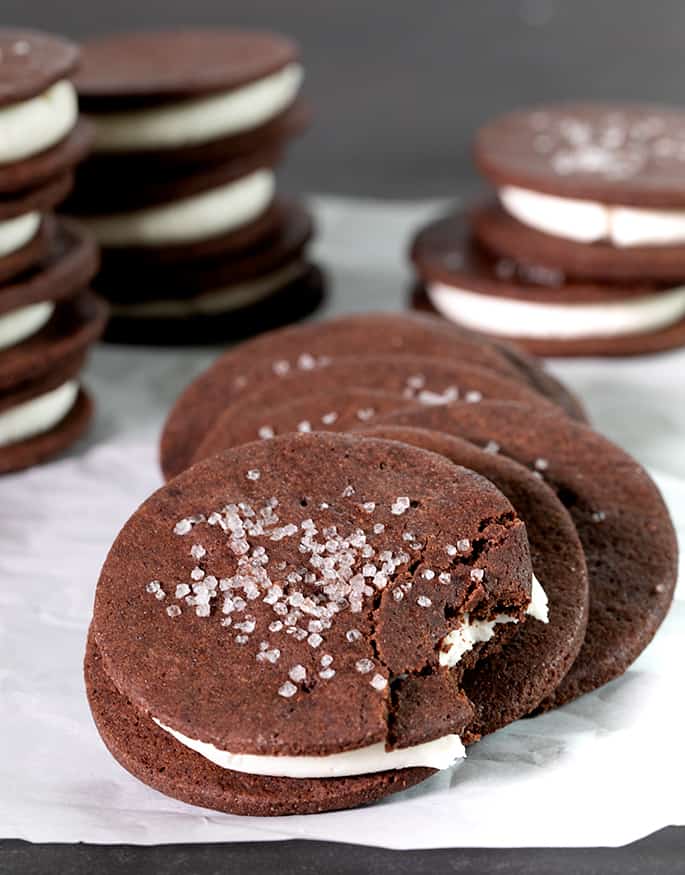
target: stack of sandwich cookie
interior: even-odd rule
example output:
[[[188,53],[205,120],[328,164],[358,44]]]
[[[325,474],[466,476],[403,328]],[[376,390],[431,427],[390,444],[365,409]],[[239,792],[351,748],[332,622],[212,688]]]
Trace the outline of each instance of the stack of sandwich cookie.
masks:
[[[63,39],[30,31],[1,30],[0,35],[0,474],[44,461],[74,441],[88,422],[92,404],[79,385],[78,377],[89,347],[103,330],[104,308],[86,289],[97,268],[97,247],[91,235],[74,223],[54,217],[53,209],[69,193],[75,164],[84,156],[92,139],[91,125],[78,119],[76,91],[70,81],[79,63],[79,49]]]
[[[414,242],[412,256],[421,284],[415,295],[416,305],[435,309],[449,319],[495,336],[514,338],[536,353],[554,355],[629,355],[672,349],[685,343],[685,297],[682,258],[685,248],[685,188],[681,180],[685,157],[685,112],[656,106],[624,104],[568,104],[513,112],[488,124],[477,135],[475,155],[478,168],[497,190],[497,200],[447,217],[421,230]]]
[[[94,154],[81,167],[67,209],[86,223],[101,244],[104,259],[94,286],[113,304],[108,338],[126,342],[197,343],[236,337],[298,319],[318,306],[322,293],[321,273],[306,260],[305,249],[312,232],[310,218],[299,204],[276,196],[274,170],[289,139],[302,130],[308,117],[298,95],[302,77],[297,48],[289,39],[267,33],[218,30],[119,35],[87,42],[77,84],[81,108],[96,126]]]
[[[527,623],[547,624],[545,593],[534,579],[525,527],[504,495],[487,480],[433,452],[396,441],[336,434],[295,434],[237,448],[199,464],[153,495],[127,523],[113,546],[100,577],[85,664],[87,690],[95,722],[110,751],[131,773],[163,792],[192,803],[241,814],[268,815],[321,811],[367,803],[412,785],[464,757],[464,745],[477,739],[475,707],[462,689],[465,673],[476,674],[481,661],[496,654]]]

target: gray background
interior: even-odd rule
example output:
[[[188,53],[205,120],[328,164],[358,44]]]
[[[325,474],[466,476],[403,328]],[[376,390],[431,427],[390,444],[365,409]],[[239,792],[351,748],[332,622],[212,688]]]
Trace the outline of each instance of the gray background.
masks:
[[[308,74],[306,90],[316,112],[316,125],[292,151],[282,176],[287,189],[391,197],[450,196],[478,185],[468,157],[473,130],[490,115],[523,104],[559,98],[619,98],[681,103],[685,81],[685,2],[681,0],[422,0],[129,0],[0,0],[0,24],[38,27],[77,37],[114,30],[220,24],[274,28],[300,40]],[[397,854],[376,849],[338,849],[328,845],[288,844],[146,848],[67,846],[30,846],[20,842],[0,842],[0,869],[17,873],[64,871],[72,873],[162,871],[174,872],[275,871],[287,872],[336,871],[363,872],[506,871],[510,873],[683,872],[683,830],[667,830],[628,849],[586,851],[443,851]]]
[[[471,133],[486,117],[514,106],[549,99],[589,97],[644,99],[682,103],[685,79],[685,1],[676,0],[374,0],[0,0],[1,23],[41,27],[77,37],[112,30],[206,24],[267,27],[287,33],[300,40],[308,74],[306,91],[316,110],[316,125],[292,151],[282,177],[288,189],[384,196],[452,195],[476,184],[469,157]]]

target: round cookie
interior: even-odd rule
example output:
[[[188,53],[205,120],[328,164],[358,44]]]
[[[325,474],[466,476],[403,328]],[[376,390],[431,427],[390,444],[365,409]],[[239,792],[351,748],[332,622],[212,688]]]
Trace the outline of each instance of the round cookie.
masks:
[[[127,314],[125,308],[114,306],[112,318],[108,321],[105,336],[106,340],[114,343],[184,345],[191,343],[199,345],[223,343],[232,340],[240,340],[307,318],[320,307],[325,298],[326,282],[325,276],[316,265],[304,264],[302,272],[273,291],[268,296],[253,303],[241,302],[239,307],[216,314],[194,313],[183,317],[161,318]]]
[[[412,257],[422,282],[428,304],[447,318],[460,320],[468,327],[501,336],[503,331],[513,340],[538,355],[620,355],[652,351],[682,340],[685,309],[685,294],[643,282],[632,286],[569,282],[563,274],[539,266],[493,256],[473,241],[465,213],[456,213],[432,223],[418,234],[412,248]],[[640,320],[663,320],[673,316],[674,323],[654,329],[640,330]],[[665,296],[674,298],[667,311],[652,302]],[[597,323],[607,325],[609,331],[626,333],[597,334]],[[421,306],[423,294],[419,289],[415,303]],[[580,336],[584,325],[591,336]],[[519,330],[531,333],[519,335]]]
[[[215,163],[194,169],[192,173],[170,173],[165,168],[145,169],[139,174],[132,173],[130,168],[124,167],[101,176],[98,168],[87,161],[76,170],[76,185],[64,207],[64,211],[86,219],[122,212],[136,211],[155,206],[164,205],[210,191],[241,179],[259,170],[273,168],[280,156],[280,150],[274,147],[262,148],[254,152],[228,161]]]
[[[317,391],[317,386],[311,386],[310,391],[285,403],[270,406],[257,403],[253,406],[249,404],[237,405],[236,416],[230,411],[220,417],[197,448],[192,458],[192,464],[231,448],[257,440],[263,440],[290,433],[328,432],[343,432],[355,430],[363,423],[373,423],[375,419],[399,410],[413,410],[420,406],[418,402],[404,397],[401,393],[359,388],[344,388],[343,383],[324,392]]]
[[[484,450],[451,434],[411,426],[377,425],[362,431],[363,435],[402,441],[443,455],[454,463],[475,471],[488,479],[507,497],[526,526],[534,571],[547,596],[549,611],[547,624],[536,617],[529,617],[518,633],[500,652],[482,660],[464,675],[462,686],[476,712],[469,730],[484,736],[529,713],[554,691],[575,660],[583,642],[587,623],[588,603],[588,581],[584,553],[571,517],[551,489],[523,466],[506,457]]]
[[[321,324],[312,324],[286,329],[276,334],[257,338],[225,353],[183,392],[169,414],[163,432],[160,451],[162,468],[167,478],[180,473],[189,463],[194,451],[222,410],[242,393],[276,374],[286,375],[291,369],[303,371],[326,363],[337,355],[368,355],[382,350],[384,354],[424,356],[467,361],[515,379],[520,373],[512,362],[490,345],[471,335],[456,336],[445,328],[440,320],[411,314],[371,313],[340,317]]]
[[[52,236],[52,220],[46,216],[40,223],[38,230],[31,240],[22,247],[0,258],[0,285],[9,282],[20,276],[24,271],[28,271],[37,263],[48,254]]]
[[[497,187],[514,186],[563,198],[582,199],[605,204],[674,209],[685,207],[685,179],[683,175],[683,162],[685,154],[685,111],[656,105],[623,103],[598,103],[544,105],[512,112],[497,118],[479,130],[474,147],[475,160],[479,171]]]
[[[71,172],[65,172],[51,179],[43,185],[35,188],[24,189],[10,194],[5,197],[0,197],[0,222],[31,212],[39,212],[43,213],[51,210],[65,198],[71,188],[73,181]]]
[[[558,706],[621,676],[649,643],[666,614],[672,600],[677,570],[677,545],[673,526],[658,489],[643,469],[629,455],[602,436],[569,419],[508,402],[484,402],[478,405],[455,404],[387,417],[387,423],[434,429],[466,438],[482,446],[496,447],[505,455],[539,473],[556,493],[571,515],[585,553],[590,585],[590,609],[584,644],[572,667],[555,692],[541,704],[542,709]]]
[[[19,161],[6,164],[0,166],[0,195],[5,197],[42,184],[46,184],[54,178],[64,174],[85,158],[91,148],[94,136],[93,126],[84,119],[79,119],[70,133],[61,141],[45,151],[26,157]]]
[[[22,383],[32,380],[54,368],[58,368],[62,362],[76,356],[98,339],[104,328],[108,309],[104,302],[89,291],[84,291],[59,303],[49,321],[41,330],[18,345],[0,351],[0,391],[5,391]]]
[[[685,272],[685,245],[637,246],[618,247],[602,241],[587,243],[572,240],[545,233],[516,220],[497,204],[490,203],[473,210],[470,217],[474,234],[481,244],[498,256],[534,266],[553,275],[562,276],[565,281],[631,285],[646,284],[657,287],[682,283]]]
[[[302,262],[304,250],[313,235],[313,223],[310,214],[298,201],[279,199],[276,203],[279,224],[266,240],[238,251],[234,255],[196,259],[186,263],[168,265],[162,264],[138,264],[134,278],[122,258],[118,261],[107,260],[107,269],[97,278],[96,289],[114,305],[126,306],[157,301],[186,301],[197,296],[251,283],[260,278],[279,271],[295,262]]]
[[[104,112],[185,100],[221,91],[230,91],[275,72],[298,58],[298,50],[294,43],[285,37],[267,32],[218,29],[208,30],[189,30],[115,34],[86,41],[82,47],[82,62],[75,80],[83,112]]]
[[[227,405],[197,449],[193,462],[226,448],[261,437],[263,430],[277,434],[296,430],[302,422],[311,429],[344,431],[380,415],[389,409],[425,405],[446,404],[459,399],[478,404],[483,398],[515,401],[555,409],[555,405],[524,385],[508,379],[486,369],[458,362],[450,363],[439,360],[412,356],[361,356],[354,358],[341,356],[323,367],[294,375],[265,379],[252,391],[247,391]],[[373,402],[377,393],[379,404]]]
[[[40,94],[57,81],[71,76],[75,71],[79,62],[79,47],[67,40],[53,35],[31,30],[2,28],[0,32],[0,57],[2,57],[3,73],[0,83],[0,107],[24,101]]]
[[[471,650],[451,669],[439,659],[447,637],[463,616],[522,619],[530,601],[531,568],[525,528],[505,498],[489,482],[435,454],[396,442],[322,433],[291,435],[231,450],[199,464],[153,495],[126,524],[107,557],[97,588],[86,676],[94,717],[111,749],[134,774],[174,796],[216,809],[255,814],[324,810],[376,799],[413,781],[412,773],[391,780],[387,750],[417,755],[421,746],[438,739],[450,745],[449,761],[459,754],[459,738],[473,712],[458,688],[460,674],[502,645],[516,631],[517,623],[500,621],[491,640]],[[222,781],[201,779],[218,773],[206,765],[212,748],[191,749],[192,738],[214,745],[215,751],[230,751]],[[371,747],[373,764],[362,768],[356,760],[335,772],[329,756]],[[165,777],[166,750],[156,742],[155,724],[164,732],[182,768]],[[99,687],[103,673],[120,692],[121,718],[111,689],[101,701]],[[136,714],[142,731],[129,740],[131,712]],[[291,779],[259,780],[253,774],[273,774],[275,769]],[[231,775],[229,769],[242,767],[253,776]],[[182,654],[194,654],[191,668]]]
[[[0,446],[0,474],[15,472],[40,464],[61,453],[81,437],[92,418],[94,406],[90,396],[80,387],[75,403],[65,418],[49,431],[37,435],[33,437],[7,446]]]
[[[98,252],[94,239],[82,226],[65,219],[48,223],[49,249],[41,259],[32,267],[31,272],[22,276],[16,280],[0,286],[0,317],[14,310],[44,301],[58,301],[73,294],[74,290],[85,287],[93,277],[98,265]]]

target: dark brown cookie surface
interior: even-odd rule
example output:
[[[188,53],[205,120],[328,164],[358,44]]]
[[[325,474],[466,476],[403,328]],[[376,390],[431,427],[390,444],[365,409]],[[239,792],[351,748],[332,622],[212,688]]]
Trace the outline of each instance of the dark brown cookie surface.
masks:
[[[593,200],[601,203],[647,207],[682,208],[685,204],[685,185],[683,171],[685,156],[685,114],[682,110],[647,104],[569,103],[541,106],[515,111],[495,119],[478,131],[475,146],[475,158],[478,168],[495,186],[512,185],[563,197]]]
[[[0,258],[0,284],[10,282],[26,271],[30,271],[32,267],[48,254],[52,235],[52,221],[47,217],[42,220],[38,230],[31,240],[22,247]]]
[[[98,260],[97,246],[92,236],[81,225],[63,219],[52,223],[49,241],[49,250],[30,272],[9,283],[0,286],[0,315],[42,301],[57,301],[86,286],[92,278],[97,268]]]
[[[0,391],[33,379],[81,353],[102,335],[108,309],[102,300],[87,290],[59,303],[48,323],[38,332],[23,342],[0,352]]]
[[[46,212],[50,210],[63,200],[71,188],[73,181],[72,175],[69,171],[51,179],[43,185],[14,192],[6,196],[0,196],[0,222],[28,213],[36,211],[41,212]]]
[[[408,314],[370,313],[335,318],[322,324],[313,324],[292,328],[256,339],[224,354],[203,374],[192,383],[178,399],[167,420],[161,442],[161,464],[166,477],[172,477],[187,467],[194,451],[222,410],[243,392],[256,386],[264,379],[319,367],[337,356],[382,354],[424,356],[452,361],[465,361],[488,368],[511,378],[525,379],[515,364],[491,345],[476,336],[465,333],[458,336],[439,319]]]
[[[551,276],[562,276],[568,281],[583,283],[619,284],[624,287],[645,284],[652,286],[681,283],[685,272],[685,245],[635,246],[619,247],[606,242],[583,243],[539,231],[513,218],[499,204],[491,203],[473,211],[471,217],[474,234],[483,245],[500,257],[533,265],[541,273],[547,272]]]
[[[92,628],[109,676],[137,707],[191,738],[199,738],[231,752],[276,755],[323,755],[387,741],[391,702],[389,680],[447,671],[437,662],[442,641],[466,610],[484,619],[503,612],[521,620],[529,600],[531,572],[525,529],[501,494],[490,483],[434,454],[398,443],[319,433],[287,436],[240,447],[203,462],[158,491],[130,519],[113,545],[98,583]],[[435,727],[424,723],[422,742],[436,737]],[[501,625],[502,635],[511,631],[512,623]],[[401,738],[393,738],[393,747],[405,746]],[[192,671],[183,667],[194,653]]]
[[[62,452],[77,441],[82,435],[91,420],[93,411],[93,402],[83,389],[81,389],[71,410],[63,420],[51,430],[26,440],[0,447],[0,474],[19,471],[44,462]]]
[[[232,404],[228,404],[200,445],[192,461],[196,461],[221,450],[267,435],[307,429],[344,431],[365,421],[369,422],[392,409],[422,405],[438,405],[461,399],[471,403],[478,403],[485,398],[518,401],[529,405],[556,408],[552,403],[524,385],[477,366],[413,356],[359,356],[355,358],[342,356],[315,370],[263,380],[259,387],[238,397]]]
[[[75,80],[83,110],[87,112],[106,112],[191,98],[234,89],[274,73],[297,59],[298,51],[294,43],[285,37],[267,32],[218,29],[198,30],[119,34],[86,41],[82,48],[82,62]]]
[[[463,687],[475,710],[474,719],[469,726],[470,730],[481,735],[488,734],[532,711],[546,698],[550,696],[571,667],[583,643],[587,623],[588,603],[588,581],[584,554],[573,522],[559,500],[543,482],[520,464],[449,434],[420,427],[378,425],[362,432],[367,435],[402,441],[443,455],[452,461],[484,476],[502,491],[526,525],[534,571],[549,600],[548,624],[535,617],[529,617],[517,635],[498,653],[481,660],[463,676]],[[432,414],[428,411],[413,417],[429,426],[433,424]],[[439,427],[441,415],[435,417]]]
[[[479,405],[456,404],[427,411],[391,416],[389,422],[432,428],[463,437],[485,447],[494,441],[499,451],[540,474],[555,491],[573,519],[586,557],[590,589],[590,612],[584,644],[572,668],[543,707],[554,707],[599,687],[622,674],[649,643],[666,614],[671,602],[676,578],[677,546],[673,525],[656,486],[639,464],[622,450],[588,428],[573,421],[506,402],[484,402]]]
[[[79,50],[76,45],[63,38],[33,30],[2,28],[0,32],[0,58],[2,58],[2,76],[0,80],[0,107],[27,100],[40,94],[57,81],[70,76],[75,70],[79,62]]]
[[[241,340],[305,319],[320,307],[326,296],[326,276],[316,265],[304,264],[302,272],[272,292],[268,296],[253,303],[242,302],[232,310],[212,314],[194,313],[183,318],[143,317],[114,306],[105,334],[105,339],[113,343],[179,345],[195,344],[199,346]]]

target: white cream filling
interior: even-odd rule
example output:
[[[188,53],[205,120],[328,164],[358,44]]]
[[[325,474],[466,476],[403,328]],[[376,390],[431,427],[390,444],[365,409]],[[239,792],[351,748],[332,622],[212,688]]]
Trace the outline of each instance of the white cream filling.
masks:
[[[440,283],[432,283],[427,286],[427,293],[436,310],[449,319],[471,328],[502,336],[559,340],[622,336],[650,332],[670,326],[685,317],[685,285],[670,290],[613,302],[552,304],[488,295]]]
[[[89,116],[96,124],[95,151],[116,151],[173,148],[198,144],[237,134],[267,122],[289,106],[295,99],[303,78],[303,71],[300,65],[292,63],[275,73],[237,89],[201,98],[158,107],[118,113],[96,114]]]
[[[450,668],[456,665],[460,661],[464,654],[472,650],[477,643],[483,643],[491,640],[495,633],[496,626],[500,624],[517,623],[518,620],[506,614],[498,614],[491,620],[471,620],[467,612],[461,625],[446,635],[442,640],[439,661],[440,665]],[[525,613],[544,623],[548,623],[548,598],[542,586],[533,574],[531,588],[531,600]]]
[[[429,742],[397,750],[386,751],[383,742],[356,750],[322,756],[283,756],[235,754],[222,750],[209,743],[189,738],[153,717],[154,722],[183,745],[195,751],[220,767],[249,774],[296,778],[332,778],[373,773],[393,769],[420,767],[446,769],[467,754],[459,736],[455,734],[447,735]]]
[[[113,316],[133,318],[183,318],[194,315],[209,315],[229,312],[241,308],[265,298],[303,273],[307,266],[302,262],[298,261],[280,270],[253,281],[229,286],[204,293],[193,298],[177,300],[157,300],[131,305],[118,305],[111,308]]]
[[[498,191],[499,197],[506,210],[519,221],[542,232],[585,243],[607,240],[618,247],[671,245],[685,243],[685,211],[676,209],[666,210],[644,209],[555,196],[508,185]]]
[[[52,391],[11,408],[0,415],[0,446],[7,446],[49,431],[63,419],[73,407],[79,390],[78,381],[68,381]]]
[[[44,151],[63,139],[76,123],[78,115],[78,103],[75,89],[69,81],[61,80],[52,85],[43,93],[26,101],[10,104],[0,109],[0,165],[21,160]]]
[[[50,319],[54,310],[54,302],[40,302],[36,304],[11,311],[4,315],[0,316],[0,350],[10,347],[38,332]]]
[[[20,249],[32,240],[37,232],[41,222],[41,215],[37,212],[30,212],[0,222],[0,258]]]
[[[141,246],[188,243],[211,238],[234,230],[254,220],[266,210],[273,198],[275,185],[274,175],[271,170],[261,169],[223,185],[195,195],[158,206],[100,217],[80,217],[102,245],[110,247]]]

